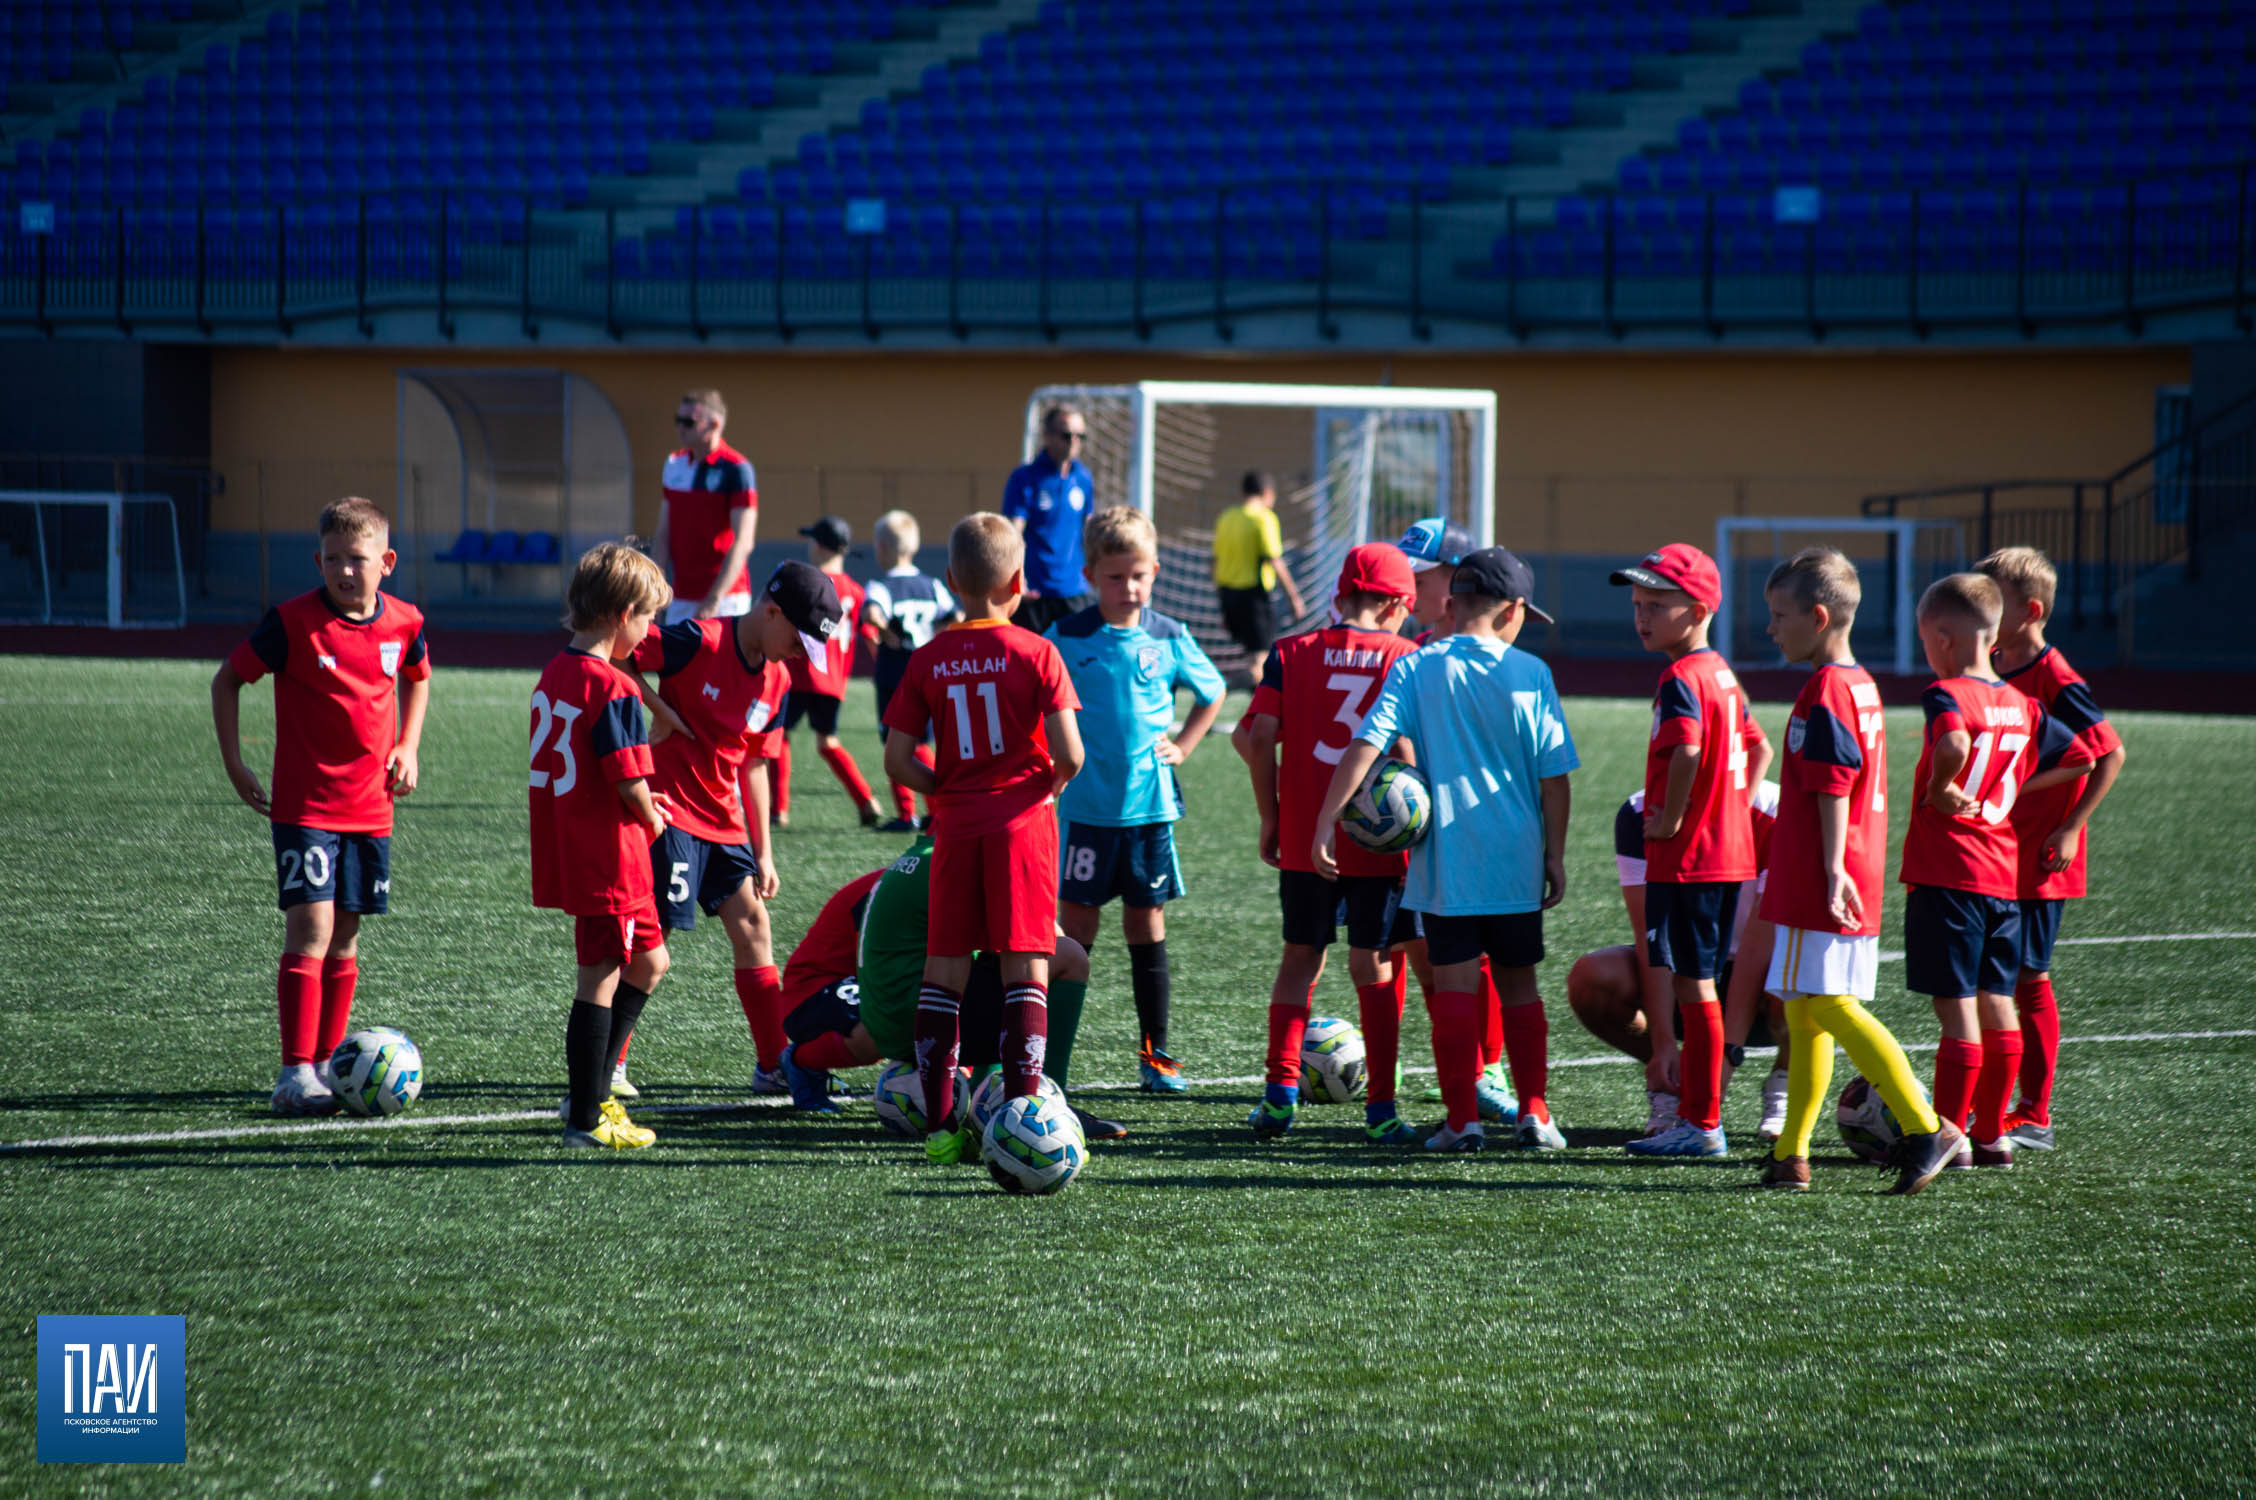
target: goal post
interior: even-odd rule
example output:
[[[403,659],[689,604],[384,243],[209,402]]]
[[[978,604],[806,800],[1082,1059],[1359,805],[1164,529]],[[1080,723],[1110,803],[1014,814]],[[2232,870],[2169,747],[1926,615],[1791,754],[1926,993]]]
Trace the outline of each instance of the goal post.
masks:
[[[1275,476],[1286,559],[1308,608],[1300,618],[1279,622],[1287,634],[1327,617],[1331,583],[1348,549],[1362,541],[1394,539],[1421,517],[1442,514],[1484,546],[1492,540],[1496,475],[1495,392],[1488,390],[1155,380],[1116,385],[1050,385],[1034,391],[1025,410],[1023,457],[1029,462],[1040,449],[1042,414],[1053,405],[1070,404],[1082,413],[1089,433],[1081,454],[1094,482],[1094,505],[1131,504],[1150,517],[1159,536],[1162,569],[1152,597],[1156,608],[1185,622],[1225,670],[1243,659],[1224,631],[1211,573],[1213,527],[1221,512],[1239,502],[1241,474],[1262,469]]]
[[[1937,519],[1801,516],[1729,517],[1716,521],[1716,555],[1721,585],[1716,645],[1728,661],[1741,666],[1777,658],[1766,634],[1768,617],[1762,587],[1772,569],[1805,547],[1822,545],[1837,548],[1857,566],[1863,595],[1851,636],[1869,662],[1901,676],[1913,675],[1920,663],[1915,612],[1918,597],[1932,581],[1965,567],[1965,536],[1959,522]]]
[[[112,628],[177,628],[186,624],[186,581],[175,503],[164,494],[74,491],[0,490],[0,609],[0,620],[16,624],[88,624]]]

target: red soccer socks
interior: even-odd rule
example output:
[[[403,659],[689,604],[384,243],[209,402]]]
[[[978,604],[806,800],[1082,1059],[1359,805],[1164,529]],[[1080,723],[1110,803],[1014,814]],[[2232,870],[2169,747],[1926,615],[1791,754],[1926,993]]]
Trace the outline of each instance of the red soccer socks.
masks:
[[[752,969],[738,968],[733,971],[736,990],[756,1047],[758,1067],[766,1072],[780,1068],[781,1054],[786,1042],[782,1014],[782,987],[778,970],[772,964]]]
[[[280,957],[277,989],[282,1061],[285,1066],[315,1063],[322,1016],[322,959],[311,955],[285,954]]]

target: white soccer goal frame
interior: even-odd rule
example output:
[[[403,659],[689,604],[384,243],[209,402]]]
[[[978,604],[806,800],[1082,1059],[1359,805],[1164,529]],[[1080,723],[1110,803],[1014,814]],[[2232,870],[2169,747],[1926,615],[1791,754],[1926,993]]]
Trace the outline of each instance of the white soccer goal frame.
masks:
[[[46,507],[100,507],[106,511],[106,624],[109,629],[179,628],[185,625],[187,591],[176,504],[169,496],[151,493],[64,491],[0,490],[0,503],[24,503],[32,506],[42,607],[38,618],[13,623],[55,624],[53,595],[41,508]],[[179,613],[167,618],[132,620],[124,619],[124,513],[128,504],[162,505],[170,528]]]
[[[1128,399],[1134,408],[1137,439],[1129,470],[1130,500],[1148,516],[1153,512],[1155,422],[1151,421],[1152,405],[1166,403],[1259,407],[1304,407],[1314,410],[1351,408],[1469,412],[1478,418],[1479,436],[1473,447],[1477,472],[1471,476],[1471,530],[1478,547],[1493,543],[1496,471],[1496,395],[1494,390],[1381,386],[1377,387],[1153,380],[1121,385],[1054,385],[1038,388],[1027,404],[1021,462],[1030,462],[1041,446],[1041,413],[1052,404],[1099,397]]]
[[[1715,553],[1721,584],[1717,617],[1724,622],[1724,640],[1719,644],[1728,653],[1735,621],[1734,581],[1736,574],[1735,537],[1742,533],[1774,533],[1785,531],[1885,534],[1892,536],[1895,582],[1892,617],[1896,623],[1891,670],[1897,676],[1911,676],[1917,668],[1917,634],[1913,614],[1915,599],[1912,582],[1920,533],[1947,531],[1963,539],[1962,529],[1953,521],[1928,518],[1815,516],[1725,516],[1716,520]]]

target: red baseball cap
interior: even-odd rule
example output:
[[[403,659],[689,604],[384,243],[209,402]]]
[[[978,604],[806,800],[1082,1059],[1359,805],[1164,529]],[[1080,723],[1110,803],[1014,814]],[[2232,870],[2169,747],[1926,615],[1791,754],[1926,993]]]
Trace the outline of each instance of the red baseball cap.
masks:
[[[1637,585],[1655,589],[1683,591],[1712,611],[1721,605],[1720,575],[1716,564],[1707,553],[1689,544],[1671,543],[1649,554],[1638,564],[1615,571],[1609,577],[1614,585]]]
[[[1366,593],[1407,601],[1415,598],[1416,584],[1412,564],[1403,551],[1391,545],[1368,542],[1352,548],[1345,556],[1334,594]]]

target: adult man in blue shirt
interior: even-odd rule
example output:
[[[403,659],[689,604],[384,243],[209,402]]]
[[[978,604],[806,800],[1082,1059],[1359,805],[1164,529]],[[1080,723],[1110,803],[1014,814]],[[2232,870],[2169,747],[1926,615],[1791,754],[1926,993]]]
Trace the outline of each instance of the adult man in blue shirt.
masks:
[[[1084,582],[1081,531],[1094,502],[1094,479],[1078,456],[1086,440],[1086,421],[1079,409],[1063,404],[1047,408],[1042,419],[1042,448],[1032,461],[1016,469],[1007,480],[1000,512],[1017,526],[1026,541],[1024,575],[1027,591],[1013,618],[1016,624],[1039,633],[1091,603]]]

